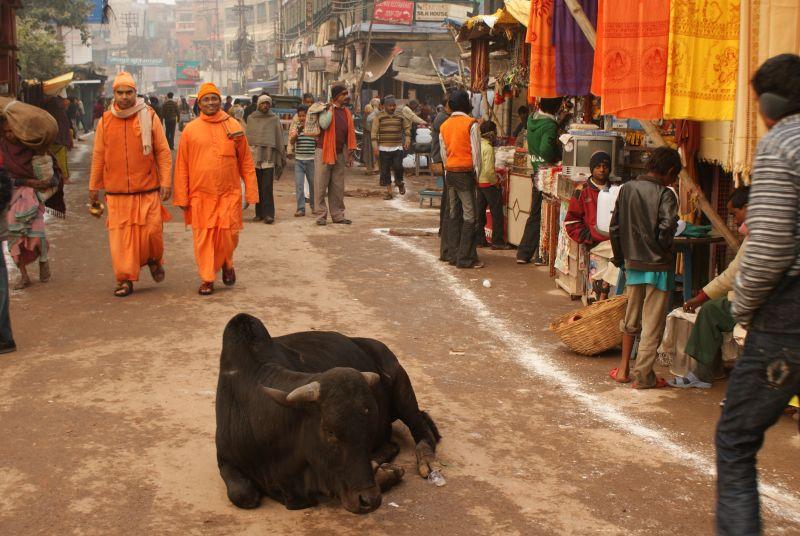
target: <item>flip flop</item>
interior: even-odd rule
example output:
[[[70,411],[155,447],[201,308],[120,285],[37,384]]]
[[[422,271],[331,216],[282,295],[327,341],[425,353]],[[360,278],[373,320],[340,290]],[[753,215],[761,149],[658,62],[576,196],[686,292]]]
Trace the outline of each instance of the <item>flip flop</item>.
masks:
[[[631,381],[630,377],[626,380],[617,380],[617,377],[619,370],[618,366],[617,368],[613,368],[609,373],[609,375],[613,380],[618,382],[619,383],[628,383]]]
[[[637,382],[633,382],[632,387],[634,389],[642,390],[651,389],[664,388],[668,386],[667,381],[663,378],[659,377],[654,385],[647,387],[639,386]]]
[[[157,283],[163,282],[165,278],[165,271],[162,265],[153,260],[147,262],[151,275],[152,279]]]
[[[684,389],[689,388],[695,388],[708,389],[712,387],[710,383],[702,381],[696,378],[676,376],[672,379],[667,381],[667,384],[672,387]]]
[[[213,294],[214,290],[214,282],[203,282],[198,289],[198,293],[203,296],[207,296]]]

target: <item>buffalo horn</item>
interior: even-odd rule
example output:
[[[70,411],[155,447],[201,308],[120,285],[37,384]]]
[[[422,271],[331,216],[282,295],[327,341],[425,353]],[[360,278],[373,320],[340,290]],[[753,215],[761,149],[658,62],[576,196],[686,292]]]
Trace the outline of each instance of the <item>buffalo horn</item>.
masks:
[[[285,398],[288,403],[311,402],[316,402],[320,396],[320,383],[317,381],[313,381],[295,389]]]
[[[372,372],[361,372],[361,373],[369,385],[371,387],[376,385],[380,380],[380,375],[376,373]]]

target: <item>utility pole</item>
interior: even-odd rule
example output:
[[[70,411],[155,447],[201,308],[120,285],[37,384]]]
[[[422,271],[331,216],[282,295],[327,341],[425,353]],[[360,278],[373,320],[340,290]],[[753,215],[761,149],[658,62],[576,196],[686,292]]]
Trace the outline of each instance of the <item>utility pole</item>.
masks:
[[[356,110],[359,111],[362,109],[361,96],[361,89],[369,57],[371,46],[374,18],[374,7],[370,18],[370,22],[368,30],[367,41],[364,56],[362,59],[361,70],[356,88],[356,94],[355,98],[356,106]]]

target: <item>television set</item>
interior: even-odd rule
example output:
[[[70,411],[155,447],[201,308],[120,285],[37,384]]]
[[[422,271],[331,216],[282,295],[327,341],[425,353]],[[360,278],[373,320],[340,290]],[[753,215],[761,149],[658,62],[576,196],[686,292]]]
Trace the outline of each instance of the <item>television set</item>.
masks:
[[[589,134],[583,131],[579,134],[569,134],[569,139],[564,143],[562,163],[563,167],[563,173],[573,181],[586,180],[590,177],[589,163],[592,155],[599,150],[605,152],[611,156],[611,165],[610,176],[617,179],[621,178],[623,138],[615,133],[606,132]]]

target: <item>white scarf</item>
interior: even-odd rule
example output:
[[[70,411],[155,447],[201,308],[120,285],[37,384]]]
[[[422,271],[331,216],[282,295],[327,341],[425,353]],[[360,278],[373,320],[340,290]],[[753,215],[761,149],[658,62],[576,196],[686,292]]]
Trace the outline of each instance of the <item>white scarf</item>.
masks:
[[[144,155],[150,155],[152,151],[152,130],[151,117],[148,111],[148,107],[143,98],[139,97],[134,105],[124,110],[118,110],[115,104],[111,106],[112,115],[118,118],[125,119],[129,118],[138,113]]]

